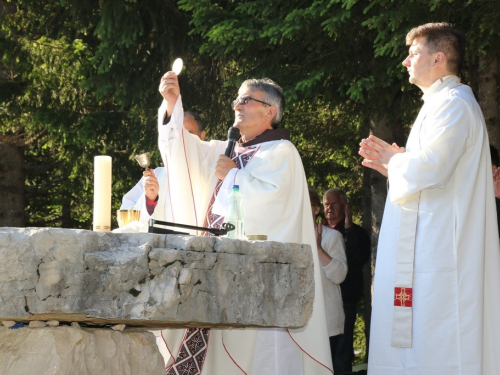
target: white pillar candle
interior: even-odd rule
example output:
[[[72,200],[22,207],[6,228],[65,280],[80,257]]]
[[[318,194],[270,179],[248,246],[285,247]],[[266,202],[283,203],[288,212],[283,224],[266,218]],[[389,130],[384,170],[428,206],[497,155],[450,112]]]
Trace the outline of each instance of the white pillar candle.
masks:
[[[109,156],[94,156],[94,196],[93,219],[93,230],[99,232],[110,232],[111,228],[111,198],[112,176],[112,158]]]

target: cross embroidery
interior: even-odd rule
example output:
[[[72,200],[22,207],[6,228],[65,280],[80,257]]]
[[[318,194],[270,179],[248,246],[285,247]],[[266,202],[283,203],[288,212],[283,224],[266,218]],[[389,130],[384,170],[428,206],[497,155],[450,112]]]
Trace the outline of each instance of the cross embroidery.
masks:
[[[394,306],[411,307],[412,307],[412,288],[399,287],[395,287],[394,298]]]

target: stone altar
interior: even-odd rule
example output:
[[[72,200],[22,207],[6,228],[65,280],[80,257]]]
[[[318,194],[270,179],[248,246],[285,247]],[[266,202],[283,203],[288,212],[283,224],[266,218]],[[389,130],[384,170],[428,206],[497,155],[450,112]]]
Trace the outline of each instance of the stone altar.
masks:
[[[314,295],[313,262],[310,246],[306,245],[272,242],[230,240],[225,238],[151,234],[147,233],[127,234],[101,233],[82,230],[47,228],[0,228],[0,321],[22,322],[56,320],[64,323],[79,322],[83,328],[68,327],[30,328],[11,329],[0,326],[0,374],[24,373],[12,369],[12,363],[22,364],[26,362],[15,360],[27,356],[23,352],[29,342],[39,343],[40,358],[47,358],[47,368],[57,368],[53,374],[67,374],[64,369],[72,366],[67,360],[79,362],[80,373],[73,368],[71,374],[88,374],[101,372],[115,374],[109,367],[112,362],[121,363],[123,358],[133,358],[132,352],[137,351],[137,359],[149,358],[152,362],[150,369],[141,368],[142,374],[155,374],[164,371],[161,357],[154,344],[154,336],[147,329],[173,327],[302,327],[311,314]],[[122,332],[113,331],[104,327],[122,323],[129,327]],[[116,374],[135,373],[131,364],[116,370]],[[108,352],[96,349],[108,345],[118,349]],[[93,358],[94,370],[90,371],[89,355]],[[53,362],[49,361],[45,349],[51,351]]]

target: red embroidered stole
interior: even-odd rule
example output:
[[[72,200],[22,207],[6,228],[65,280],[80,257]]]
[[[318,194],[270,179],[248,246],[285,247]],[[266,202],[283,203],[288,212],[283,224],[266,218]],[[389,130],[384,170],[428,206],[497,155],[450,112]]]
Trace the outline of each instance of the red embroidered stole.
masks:
[[[186,330],[184,339],[181,345],[181,348],[173,364],[167,368],[167,375],[181,375],[186,374],[193,375],[197,375],[201,374],[207,350],[210,332],[209,328],[190,328]],[[203,227],[220,228],[224,221],[224,217],[216,214],[212,213],[212,208],[223,181],[219,180],[216,185],[210,201]],[[260,147],[257,146],[251,146],[247,147],[238,147],[234,149],[231,159],[236,163],[238,169],[243,169],[256,153]],[[204,231],[205,236],[213,234]]]

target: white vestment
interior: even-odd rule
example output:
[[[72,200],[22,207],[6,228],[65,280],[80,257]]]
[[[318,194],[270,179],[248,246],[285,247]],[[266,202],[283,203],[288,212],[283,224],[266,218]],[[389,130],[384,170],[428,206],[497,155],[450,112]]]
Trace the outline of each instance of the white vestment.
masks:
[[[166,174],[166,169],[163,167],[159,167],[153,170],[159,184],[159,197],[157,205],[152,215],[149,215],[146,205],[146,201],[144,191],[144,181],[145,177],[142,177],[134,187],[124,195],[120,209],[128,209],[139,210],[141,211],[140,222],[144,224],[148,225],[149,219],[153,218],[157,220],[166,221],[172,221],[172,212],[170,202],[170,193],[168,187],[168,182]]]
[[[229,191],[233,184],[238,184],[243,197],[244,229],[246,234],[268,235],[268,240],[307,244],[311,245],[314,262],[315,284],[315,296],[312,315],[305,327],[298,329],[245,329],[211,330],[207,354],[202,374],[258,374],[309,375],[332,374],[332,364],[326,325],[325,310],[311,209],[305,176],[301,160],[296,148],[286,139],[256,144],[257,151],[243,169],[233,170],[224,181],[218,195],[223,195]],[[159,148],[169,177],[172,209],[174,222],[179,223],[203,226],[206,212],[216,184],[215,166],[220,154],[224,154],[227,142],[217,141],[204,142],[184,130],[182,102],[179,96],[168,125],[163,125],[166,108],[166,102],[159,108]],[[164,330],[162,333],[169,351],[176,356],[184,330]]]
[[[368,375],[487,375],[500,374],[500,258],[488,137],[482,113],[469,87],[460,84],[458,77],[448,75],[443,82],[437,81],[423,97],[425,102],[410,133],[405,152],[393,156],[388,164],[389,190],[379,240],[375,274]],[[390,346],[394,312],[397,251],[400,232],[412,230],[401,226],[405,202],[417,200],[413,285],[413,324],[410,349]]]

